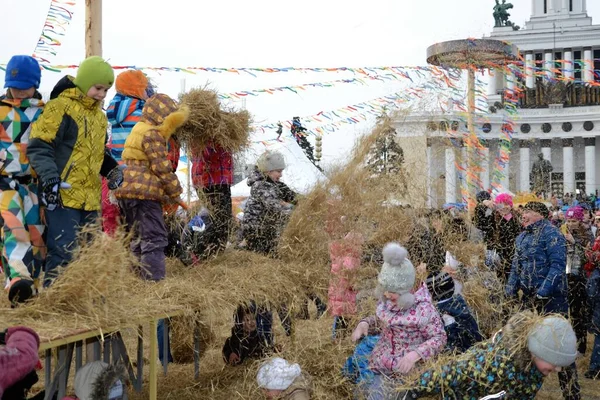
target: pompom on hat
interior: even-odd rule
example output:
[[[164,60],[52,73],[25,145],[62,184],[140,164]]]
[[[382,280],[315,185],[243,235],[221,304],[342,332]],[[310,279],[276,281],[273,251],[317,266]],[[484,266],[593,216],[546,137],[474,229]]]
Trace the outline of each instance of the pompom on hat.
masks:
[[[565,367],[569,366],[575,362],[577,354],[577,339],[573,329],[569,321],[562,317],[558,316],[548,316],[536,324],[532,329],[528,336],[527,341],[529,351],[536,357],[548,363],[558,367]]]
[[[276,357],[266,362],[259,368],[257,375],[257,382],[259,387],[269,390],[285,390],[291,386],[295,379],[299,377],[302,372],[299,364],[291,364],[283,358]]]

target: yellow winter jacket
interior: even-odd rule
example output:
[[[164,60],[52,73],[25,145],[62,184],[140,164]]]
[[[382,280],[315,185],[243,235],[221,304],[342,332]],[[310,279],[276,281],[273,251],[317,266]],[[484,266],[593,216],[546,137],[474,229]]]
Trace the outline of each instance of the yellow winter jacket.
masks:
[[[144,106],[141,119],[134,127],[126,140],[122,155],[122,159],[126,167],[122,186],[116,192],[116,197],[120,199],[127,199],[150,200],[164,202],[177,200],[182,192],[182,188],[169,160],[168,161],[167,141],[176,130],[187,121],[189,110],[185,107],[180,107],[165,94],[157,94],[149,99]]]
[[[42,185],[52,179],[60,178],[62,182],[72,185],[70,189],[61,189],[60,193],[63,206],[71,208],[92,211],[101,210],[101,170],[106,163],[105,145],[107,130],[107,119],[100,106],[99,102],[83,94],[72,82],[73,78],[67,76],[60,80],[54,89],[50,100],[38,120],[33,124],[27,154],[31,164],[41,181]],[[107,171],[102,171],[105,176]]]

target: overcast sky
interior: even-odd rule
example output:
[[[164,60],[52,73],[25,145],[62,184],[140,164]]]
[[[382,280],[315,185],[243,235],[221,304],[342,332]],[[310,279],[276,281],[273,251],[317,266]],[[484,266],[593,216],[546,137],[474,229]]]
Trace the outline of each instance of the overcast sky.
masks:
[[[494,22],[492,15],[493,0],[305,0],[298,2],[275,0],[228,0],[211,2],[194,0],[103,0],[103,56],[115,65],[159,66],[260,67],[336,67],[425,65],[426,48],[433,43],[448,40],[489,35]],[[276,122],[361,102],[398,91],[402,85],[374,83],[368,86],[340,85],[335,88],[309,89],[300,95],[289,94],[263,95],[247,100],[247,108],[254,114],[257,121]],[[350,78],[352,74],[318,73],[302,73],[262,74],[255,78],[230,74],[201,73],[197,75],[149,72],[161,91],[175,96],[181,88],[181,80],[185,77],[187,88],[204,84],[208,81],[221,92],[226,92]],[[31,54],[41,31],[50,0],[2,0],[3,30],[7,37],[0,48],[0,63],[6,63],[12,54]],[[56,56],[49,60],[54,64],[77,64],[84,56],[84,0],[76,0],[75,14]],[[367,122],[326,136],[323,141],[325,161],[334,160],[347,153],[356,136],[371,128]],[[512,20],[522,27],[530,16],[531,2],[527,0],[513,0]],[[42,90],[48,93],[62,74],[44,72]],[[600,21],[600,1],[588,1],[588,14]]]

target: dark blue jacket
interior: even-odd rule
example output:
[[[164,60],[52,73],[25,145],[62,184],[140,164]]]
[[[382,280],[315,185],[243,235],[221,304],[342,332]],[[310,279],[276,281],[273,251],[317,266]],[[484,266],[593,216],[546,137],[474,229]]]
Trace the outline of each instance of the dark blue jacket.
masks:
[[[456,322],[450,325],[445,325],[445,330],[448,338],[446,347],[451,350],[456,350],[463,352],[484,339],[480,332],[477,322],[473,316],[464,298],[456,293],[453,297],[444,302],[440,302],[436,303],[436,307],[441,315],[447,314],[453,317]]]
[[[544,219],[528,226],[516,239],[516,247],[506,291],[509,297],[515,297],[519,289],[523,291],[523,300],[528,303],[538,296],[551,299],[545,307],[546,312],[566,313],[568,311],[567,294],[566,263],[566,242],[564,237],[558,229],[551,224],[549,220]]]
[[[591,333],[598,335],[600,334],[600,270],[596,268],[592,273],[588,280],[587,287],[587,291],[589,302],[590,307],[592,312],[592,316],[590,328]]]

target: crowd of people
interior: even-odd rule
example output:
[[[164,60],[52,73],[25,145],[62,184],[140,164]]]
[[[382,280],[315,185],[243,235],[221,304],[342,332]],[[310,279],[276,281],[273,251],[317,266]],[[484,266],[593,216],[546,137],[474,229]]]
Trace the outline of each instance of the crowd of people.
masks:
[[[455,210],[432,210],[414,214],[414,229],[404,245],[392,241],[381,249],[366,249],[364,233],[345,216],[330,213],[325,225],[329,241],[331,277],[327,304],[310,292],[322,314],[327,308],[333,317],[332,338],[339,341],[348,336],[357,345],[341,371],[356,387],[356,396],[369,399],[408,398],[438,394],[446,398],[477,398],[492,394],[509,398],[534,398],[547,375],[557,371],[564,399],[581,399],[576,363],[587,352],[589,331],[595,335],[587,378],[600,379],[600,214],[593,214],[586,202],[549,206],[537,200],[515,208],[511,194],[480,192],[472,218]],[[191,237],[200,232],[201,240],[186,243],[183,236],[174,237],[164,218],[183,218],[173,210],[188,207],[180,198],[182,189],[176,174],[180,145],[176,131],[187,121],[189,109],[156,90],[141,71],[125,71],[115,78],[112,67],[98,56],[83,60],[75,77],[65,76],[56,85],[46,105],[39,94],[40,66],[31,56],[14,56],[6,67],[6,95],[0,98],[0,213],[2,217],[2,261],[9,301],[17,308],[51,285],[68,265],[82,227],[101,219],[105,233],[113,236],[119,224],[132,233],[130,249],[140,262],[139,277],[151,282],[165,279],[166,257],[172,251],[200,258],[216,255],[228,246],[234,223],[231,210],[232,154],[214,143],[192,151],[194,185],[205,197],[210,211],[183,217]],[[278,241],[300,197],[281,180],[286,163],[282,153],[267,150],[258,160],[248,183],[252,187],[240,223],[235,247],[277,258]],[[259,304],[250,299],[236,308],[231,335],[223,345],[223,362],[232,366],[271,356],[278,348],[273,337],[273,309],[277,312],[287,336],[294,331],[288,304]],[[25,398],[38,362],[39,337],[27,327],[11,327],[0,338],[0,371],[12,371],[0,374],[0,397]],[[504,290],[504,296],[496,295],[513,305],[497,316],[505,328],[486,339],[461,291],[473,268],[489,272],[490,280]],[[268,399],[307,400],[312,392],[311,378],[297,365],[280,358],[269,358],[258,370],[257,383]],[[74,382],[77,398],[122,399],[124,374],[113,366],[97,362],[80,369]],[[348,324],[365,307],[351,277],[368,256],[382,263],[374,289],[377,306],[353,328]],[[448,237],[462,241],[483,240],[487,256],[477,266],[459,262],[450,249]],[[450,361],[422,371],[424,362],[437,359],[441,354],[454,354]],[[102,106],[108,91],[116,83],[117,94],[103,113]],[[158,334],[160,344],[167,339],[162,322]],[[171,362],[171,354],[163,354],[159,345],[161,362]],[[406,378],[419,370],[417,382]],[[90,386],[101,392],[92,398]]]

